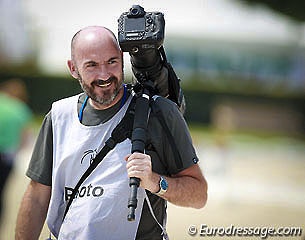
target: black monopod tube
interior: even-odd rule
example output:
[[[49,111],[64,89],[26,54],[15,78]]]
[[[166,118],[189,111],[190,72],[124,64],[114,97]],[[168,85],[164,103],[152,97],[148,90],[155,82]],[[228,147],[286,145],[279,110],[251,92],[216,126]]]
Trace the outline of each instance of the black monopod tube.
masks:
[[[133,129],[132,136],[132,146],[131,153],[137,152],[144,153],[145,146],[146,140],[146,132],[149,110],[149,95],[143,93],[141,97],[139,97],[136,101],[135,113]],[[140,184],[140,179],[135,177],[131,177],[129,182],[130,190],[130,196],[128,202],[129,213],[127,217],[128,221],[135,221],[135,210],[137,207],[137,191]]]

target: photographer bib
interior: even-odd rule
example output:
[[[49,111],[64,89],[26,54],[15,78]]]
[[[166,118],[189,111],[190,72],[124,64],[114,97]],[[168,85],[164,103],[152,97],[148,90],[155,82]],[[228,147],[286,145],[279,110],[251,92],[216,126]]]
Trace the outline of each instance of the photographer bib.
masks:
[[[66,204],[76,183],[89,166],[92,160],[109,137],[112,131],[123,117],[132,98],[129,98],[125,105],[108,122],[95,126],[84,126],[79,122],[77,114],[77,101],[79,96],[75,96],[67,99],[61,100],[53,104],[51,112],[52,116],[53,140],[53,155],[52,193],[48,211],[47,220],[48,225],[53,235],[59,239],[69,240],[70,239],[105,239],[109,240],[122,239],[135,239],[141,215],[145,194],[143,189],[139,187],[138,194],[138,207],[136,211],[136,220],[132,222],[128,222],[126,218],[128,214],[127,202],[130,191],[129,182],[129,178],[127,174],[125,156],[130,153],[131,147],[131,143],[128,138],[110,151],[98,166],[83,183],[79,189],[63,222],[62,219]]]

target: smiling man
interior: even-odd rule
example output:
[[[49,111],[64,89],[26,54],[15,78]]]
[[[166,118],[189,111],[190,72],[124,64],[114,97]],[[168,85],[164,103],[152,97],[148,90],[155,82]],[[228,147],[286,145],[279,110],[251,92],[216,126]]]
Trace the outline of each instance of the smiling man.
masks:
[[[147,131],[150,141],[144,154],[140,153],[130,154],[132,142],[128,139],[116,145],[82,184],[78,191],[64,220],[63,215],[73,189],[96,155],[104,145],[112,131],[124,116],[133,98],[123,83],[123,55],[115,36],[109,29],[97,26],[84,28],[74,35],[71,44],[71,59],[68,64],[71,75],[80,82],[83,93],[60,100],[52,104],[51,110],[45,117],[34,149],[27,173],[31,181],[24,195],[19,212],[16,227],[16,239],[38,239],[45,219],[52,233],[56,238],[65,240],[72,239],[161,239],[166,238],[165,225],[167,201],[180,206],[203,208],[207,199],[207,184],[197,163],[198,161],[187,126],[176,104],[160,96],[156,96],[155,104],[159,106],[172,135],[182,160],[182,164],[177,166],[170,142],[156,116],[152,113],[149,118]],[[140,187],[138,193],[138,207],[136,211],[136,221],[128,222],[126,218],[128,212],[127,203],[129,192],[129,177],[136,177],[140,179]]]
[[[123,56],[118,44],[111,32],[107,29],[99,30],[99,28],[91,27],[76,33],[72,40],[71,47],[71,60],[68,61],[68,65],[72,76],[77,79],[78,79],[84,91],[89,97],[90,104],[96,108],[101,110],[110,107],[122,98],[123,91]]]

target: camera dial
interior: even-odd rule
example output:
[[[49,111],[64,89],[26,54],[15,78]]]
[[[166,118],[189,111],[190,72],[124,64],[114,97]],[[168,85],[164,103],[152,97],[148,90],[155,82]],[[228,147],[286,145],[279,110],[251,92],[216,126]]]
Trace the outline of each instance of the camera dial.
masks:
[[[132,8],[131,7],[127,16],[130,17],[142,17],[144,16],[146,12],[145,13],[144,8],[139,5],[133,5]]]
[[[133,8],[132,10],[131,8],[131,15],[135,16],[138,15],[139,11],[137,8]]]

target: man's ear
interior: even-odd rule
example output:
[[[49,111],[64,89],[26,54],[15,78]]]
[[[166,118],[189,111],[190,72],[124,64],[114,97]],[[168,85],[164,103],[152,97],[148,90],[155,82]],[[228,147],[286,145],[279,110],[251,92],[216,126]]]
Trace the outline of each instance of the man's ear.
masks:
[[[78,79],[78,71],[77,71],[75,66],[72,60],[68,60],[67,63],[70,73],[71,74],[73,78]]]

